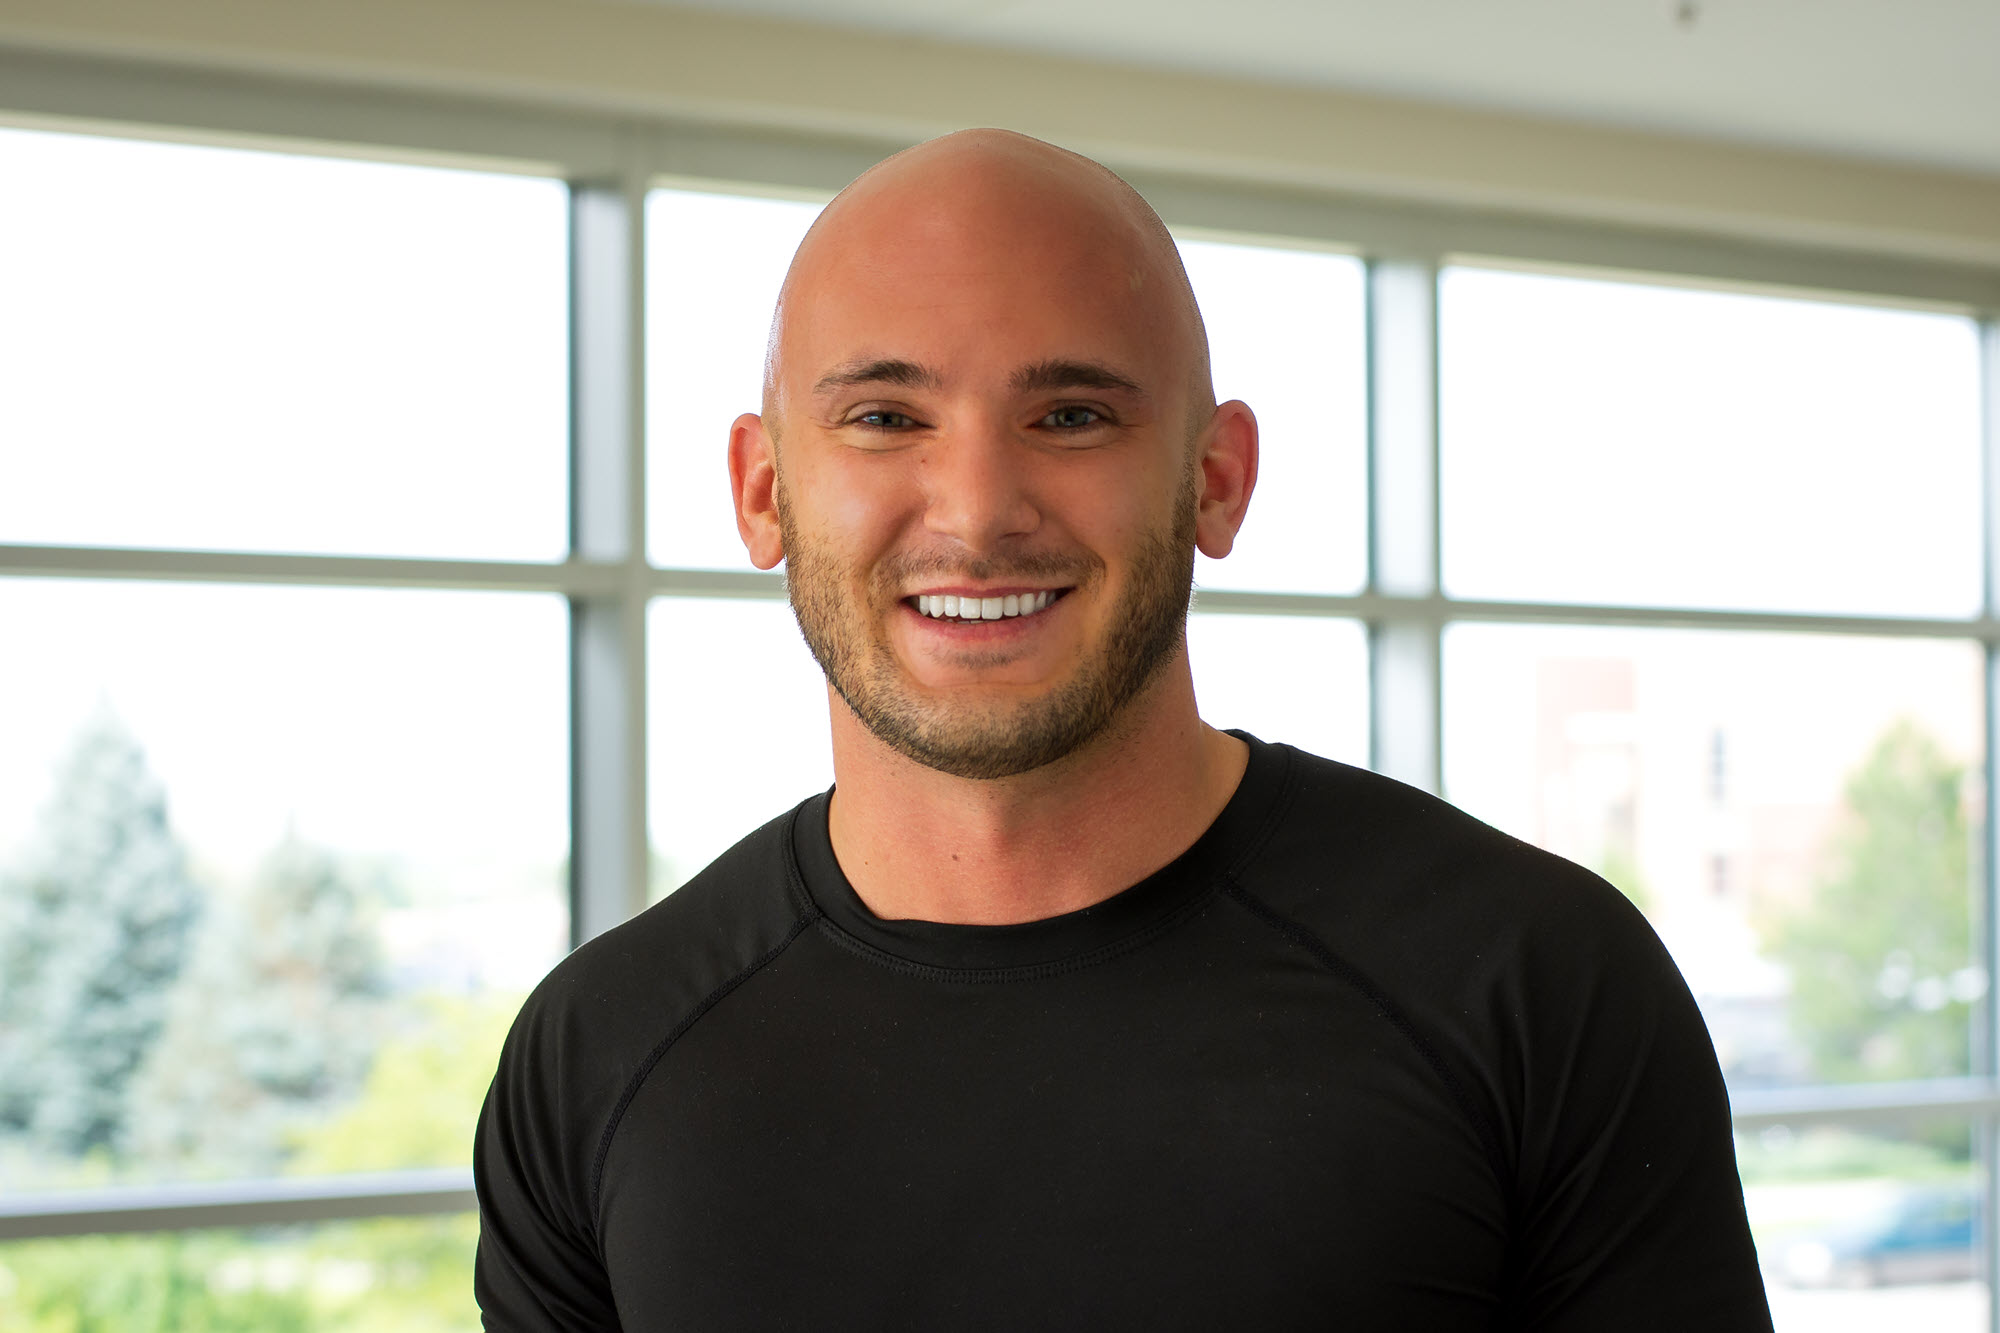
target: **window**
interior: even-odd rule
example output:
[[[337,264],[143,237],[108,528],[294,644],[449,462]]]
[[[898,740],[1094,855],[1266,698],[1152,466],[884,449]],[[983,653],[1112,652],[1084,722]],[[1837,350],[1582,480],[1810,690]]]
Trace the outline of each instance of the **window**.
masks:
[[[0,132],[0,167],[12,200],[0,228],[0,363],[8,368],[0,425],[0,532],[9,542],[527,560],[559,560],[566,542],[564,200],[558,183],[532,178],[63,134]]]
[[[1983,1206],[1982,1129],[1960,1118],[1896,1125],[1812,1117],[1812,1109],[1870,1083],[1894,1084],[1890,1102],[1939,1081],[1990,1072],[1987,832],[1987,653],[1973,619],[1982,608],[1980,329],[1965,315],[1590,277],[1452,266],[1439,281],[1440,486],[1444,589],[1469,616],[1443,632],[1445,794],[1503,828],[1596,869],[1632,899],[1666,942],[1701,1007],[1738,1108],[1791,1104],[1804,1120],[1753,1119],[1738,1155],[1781,1329],[1856,1317],[1968,1328],[1985,1323],[1969,1211]],[[1917,1281],[1944,1285],[1842,1299],[1832,1286]]]
[[[1955,617],[1974,615],[1981,604],[1978,333],[1964,316],[1543,274],[1451,267],[1441,277],[1440,316],[1445,588],[1455,596],[1513,600]]]
[[[568,548],[567,201],[560,183],[535,177],[5,129],[0,154],[11,200],[0,225],[0,542],[42,555],[39,572],[10,560],[0,580],[0,916],[0,1207],[60,1234],[79,1213],[180,1206],[190,1224],[225,1220],[261,1198],[409,1196],[463,1209],[471,1125],[512,1012],[569,942],[569,618],[555,564]],[[131,1306],[132,1288],[183,1302],[170,1319],[330,1320],[369,1292],[384,1312],[436,1304],[397,1249],[451,1274],[470,1271],[470,1218],[331,1224],[312,1233],[195,1231],[185,1246],[142,1237],[0,1244],[0,1324]]]

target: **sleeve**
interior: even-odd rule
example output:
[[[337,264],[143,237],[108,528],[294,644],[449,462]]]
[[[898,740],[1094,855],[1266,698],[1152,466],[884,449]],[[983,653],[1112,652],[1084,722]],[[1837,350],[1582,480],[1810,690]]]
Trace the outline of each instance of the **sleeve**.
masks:
[[[496,1332],[613,1331],[621,1327],[590,1215],[590,1175],[598,1118],[573,1095],[592,1086],[589,1078],[571,1078],[580,1043],[563,1040],[540,992],[526,1006],[510,1034],[478,1122],[474,1151],[474,1176],[481,1222],[473,1282],[484,1328]]]
[[[1578,871],[1564,910],[1530,933],[1510,997],[1516,1053],[1516,1221],[1511,1267],[1513,1327],[1558,1333],[1608,1329],[1770,1333],[1771,1321],[1737,1172],[1725,1086],[1700,1012],[1671,959],[1636,909],[1596,878]]]

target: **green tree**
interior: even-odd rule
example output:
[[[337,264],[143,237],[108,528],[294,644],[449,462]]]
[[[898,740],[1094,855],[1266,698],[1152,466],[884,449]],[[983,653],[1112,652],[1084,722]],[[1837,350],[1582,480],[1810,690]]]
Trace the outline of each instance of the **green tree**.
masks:
[[[476,1119],[497,1064],[501,1046],[523,997],[516,995],[466,997],[429,995],[416,1007],[421,1020],[382,1045],[359,1096],[338,1115],[301,1132],[293,1167],[300,1172],[374,1171],[462,1165],[469,1161]]]
[[[1972,847],[1964,794],[1966,771],[1917,725],[1905,719],[1886,729],[1845,785],[1843,817],[1827,864],[1808,905],[1777,924],[1774,950],[1792,976],[1791,1022],[1822,1080],[1894,1079],[1964,1073],[1968,1069],[1972,1010],[1986,983],[1973,958]]]
[[[312,1333],[315,1327],[308,1293],[229,1282],[229,1265],[256,1253],[257,1233],[203,1232],[129,1236],[102,1236],[30,1241],[0,1247],[0,1329],[25,1333]]]
[[[179,1162],[204,1171],[271,1173],[281,1169],[298,1126],[336,1111],[360,1089],[383,1032],[387,978],[377,927],[382,887],[331,853],[289,834],[260,866],[241,897],[217,899],[194,963],[174,999],[167,1029],[135,1085],[135,1108],[127,1145],[133,1155],[154,1163]]]
[[[114,1145],[126,1124],[129,1086],[166,1022],[169,992],[182,972],[194,928],[203,910],[203,894],[188,874],[185,854],[170,830],[164,792],[131,732],[105,707],[86,721],[58,766],[55,788],[20,867],[0,881],[0,1128],[24,1135],[41,1148],[74,1158]]]

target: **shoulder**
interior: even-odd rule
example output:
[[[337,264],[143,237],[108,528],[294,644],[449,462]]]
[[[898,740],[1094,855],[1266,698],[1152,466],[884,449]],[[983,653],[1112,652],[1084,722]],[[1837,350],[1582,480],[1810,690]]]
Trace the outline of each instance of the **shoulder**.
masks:
[[[528,996],[506,1040],[482,1119],[474,1164],[482,1191],[496,1190],[512,1174],[543,1215],[563,1215],[580,1233],[590,1231],[596,1157],[631,1090],[671,1042],[733,985],[783,948],[810,920],[789,847],[796,809],[751,834],[666,899],[573,951]]]
[[[1571,961],[1664,962],[1664,953],[1647,922],[1622,894],[1586,868],[1499,831],[1436,796],[1377,774],[1286,747],[1278,747],[1289,765],[1282,815],[1244,878],[1276,910],[1363,948],[1387,970],[1414,965],[1434,976],[1442,967],[1504,957],[1523,964],[1547,952],[1549,964]]]
[[[1513,1300],[1523,1327],[1768,1327],[1734,1164],[1726,1093],[1700,1013],[1664,947],[1637,908],[1596,874],[1493,829],[1434,796],[1354,768],[1288,750],[1287,799],[1266,845],[1238,880],[1311,937],[1402,1021],[1486,1137],[1515,1216]]]
[[[1552,1122],[1531,1108],[1560,1106],[1559,1119],[1577,1125],[1615,1113],[1623,1089],[1650,1056],[1684,1075],[1720,1105],[1720,1082],[1703,1022],[1676,968],[1648,922],[1620,892],[1583,867],[1510,837],[1429,794],[1369,772],[1289,750],[1288,800],[1266,845],[1238,877],[1244,891],[1309,935],[1424,1045],[1504,1155],[1518,1166],[1529,1142]]]
[[[600,1057],[622,1067],[643,1055],[717,991],[788,941],[809,914],[791,852],[791,829],[803,806],[754,831],[668,897],[577,948],[549,972],[524,1004],[509,1046],[551,1042],[565,1063]]]

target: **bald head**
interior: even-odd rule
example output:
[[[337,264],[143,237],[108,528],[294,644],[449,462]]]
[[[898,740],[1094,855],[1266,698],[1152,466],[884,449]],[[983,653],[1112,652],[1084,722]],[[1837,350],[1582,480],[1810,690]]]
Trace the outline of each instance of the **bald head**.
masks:
[[[827,367],[803,364],[824,351],[825,303],[867,301],[884,289],[934,304],[951,303],[990,302],[1011,273],[1024,285],[1061,286],[1077,304],[1079,315],[1129,320],[1186,400],[1191,424],[1203,422],[1214,407],[1205,330],[1171,234],[1144,199],[1115,173],[1087,158],[1018,133],[978,128],[948,135],[900,152],[864,173],[827,206],[799,246],[782,288],[767,352],[763,414],[774,431]],[[867,309],[848,309],[845,322],[867,318]]]

